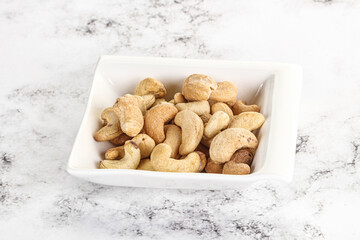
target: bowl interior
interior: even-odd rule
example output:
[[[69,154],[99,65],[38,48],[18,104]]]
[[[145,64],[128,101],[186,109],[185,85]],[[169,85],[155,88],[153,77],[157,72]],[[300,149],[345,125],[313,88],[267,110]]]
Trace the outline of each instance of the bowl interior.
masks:
[[[99,162],[103,157],[105,151],[114,146],[106,142],[96,142],[93,138],[93,134],[102,126],[102,122],[100,118],[101,112],[106,108],[113,105],[117,97],[121,96],[128,93],[133,93],[137,84],[143,79],[147,77],[153,77],[163,82],[168,92],[166,97],[169,101],[175,93],[181,91],[181,87],[184,80],[188,75],[195,73],[199,73],[211,76],[218,82],[225,81],[230,81],[234,83],[238,86],[238,98],[243,100],[250,104],[254,103],[259,105],[267,120],[260,130],[256,133],[260,142],[252,167],[252,172],[258,172],[264,164],[269,132],[269,127],[271,119],[271,99],[274,80],[274,73],[268,70],[225,64],[209,61],[205,63],[188,60],[161,62],[142,62],[122,61],[121,59],[105,58],[100,61],[97,67],[87,109],[73,149],[72,156],[69,162],[69,167],[77,169],[96,169]],[[139,170],[139,175],[143,172]]]

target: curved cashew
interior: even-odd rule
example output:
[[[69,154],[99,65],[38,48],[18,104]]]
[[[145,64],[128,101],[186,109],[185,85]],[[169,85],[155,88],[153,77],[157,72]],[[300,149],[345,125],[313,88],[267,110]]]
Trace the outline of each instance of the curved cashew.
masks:
[[[261,127],[265,120],[265,118],[261,113],[253,112],[244,112],[240,114],[235,116],[232,121],[229,127],[230,128],[243,128],[248,130],[251,131]]]
[[[138,167],[137,166],[137,170],[153,171],[155,171],[155,170],[152,165],[151,162],[152,161],[148,158],[146,159],[141,160]]]
[[[105,160],[117,160],[124,157],[125,152],[124,151],[124,146],[121,146],[117,147],[108,149],[105,153]]]
[[[187,101],[184,97],[180,92],[176,93],[175,92],[174,99],[174,104],[181,103],[186,103]]]
[[[133,138],[132,141],[136,143],[139,147],[141,156],[141,159],[148,157],[149,157],[152,151],[155,146],[155,142],[151,137],[146,134],[139,134]]]
[[[243,112],[260,112],[260,107],[256,105],[246,105],[246,102],[242,101],[243,100],[239,100],[235,102],[236,103],[232,106],[232,110],[235,116]]]
[[[144,99],[144,104],[145,102],[146,109],[148,109],[154,104],[155,100],[155,96],[153,95],[145,95],[141,97]]]
[[[163,103],[152,108],[146,112],[145,117],[145,130],[146,132],[155,142],[157,144],[164,141],[165,137],[164,128],[164,124],[174,118],[178,111],[176,107],[174,105],[166,103]]]
[[[179,111],[188,110],[192,111],[198,115],[200,116],[207,113],[210,113],[210,106],[208,102],[209,101],[199,101],[197,102],[179,103],[178,103],[175,105],[176,107]]]
[[[213,161],[217,163],[223,163],[228,162],[235,151],[241,148],[253,148],[257,147],[258,141],[253,133],[245,129],[241,128],[230,128],[223,131],[216,135],[211,143],[209,153],[210,151],[210,156]]]
[[[250,174],[250,166],[244,163],[238,163],[234,161],[230,161],[224,164],[222,173],[224,174],[239,175],[245,175]]]
[[[153,108],[154,107],[160,104],[166,102],[164,103],[168,102],[163,98],[157,98],[159,99],[155,99],[155,101],[151,107]]]
[[[200,117],[202,120],[204,124],[208,122],[212,115],[209,113],[205,113],[201,115],[200,116]]]
[[[200,117],[193,112],[189,110],[185,110],[180,112],[175,116],[175,124],[181,127],[182,133],[182,142],[180,146],[179,151],[180,155],[185,155],[194,151],[200,142],[203,134],[204,126],[203,128],[203,123]]]
[[[210,100],[214,100],[220,102],[225,102],[231,106],[235,104],[237,96],[238,91],[237,87],[233,83],[228,81],[218,83],[217,89],[213,91],[212,92],[209,98]]]
[[[211,138],[218,134],[222,129],[226,128],[229,124],[230,120],[229,115],[222,111],[216,111],[209,120],[208,123],[205,124],[204,130],[204,134],[207,138]]]
[[[146,78],[140,82],[136,88],[134,93],[135,95],[139,95],[141,96],[150,94],[155,96],[155,98],[157,98],[162,97],[166,95],[166,90],[163,84],[159,81],[153,78]]]
[[[147,108],[146,107],[145,99],[143,97],[135,95],[130,94],[126,94],[122,97],[118,98],[113,106],[113,107],[117,107],[121,98],[127,98],[134,102],[136,102],[143,115],[145,114]]]
[[[198,172],[202,172],[204,169],[207,163],[207,159],[205,154],[203,152],[199,151],[195,151],[195,153],[197,153],[199,155],[200,159],[200,165],[198,171]]]
[[[110,140],[110,142],[114,144],[115,145],[119,146],[124,144],[126,141],[131,139],[132,137],[129,136],[124,133],[119,136],[115,138]]]
[[[198,172],[200,165],[200,157],[198,153],[193,152],[189,154],[183,159],[179,160],[171,158],[171,147],[165,143],[161,143],[156,146],[153,151],[150,158],[153,167],[156,171],[171,172]]]
[[[217,173],[221,174],[223,171],[224,164],[220,164],[216,163],[212,160],[210,159],[212,158],[209,158],[207,164],[205,168],[205,171],[208,173]]]
[[[221,102],[218,102],[214,104],[211,107],[211,114],[213,114],[218,111],[222,111],[229,115],[230,119],[230,121],[233,117],[233,113],[230,107],[226,104]]]
[[[113,107],[115,112],[119,118],[121,127],[121,130],[129,136],[133,137],[135,136],[142,130],[144,123],[143,113],[139,107],[138,101],[131,97],[120,97],[114,107]]]
[[[124,156],[122,159],[118,160],[102,160],[100,163],[100,168],[103,169],[136,169],[139,164],[140,160],[140,152],[139,148],[136,143],[132,141],[128,141],[124,146]]]
[[[115,114],[114,109],[110,107],[111,108],[107,108],[101,113],[101,118],[104,122],[104,126],[94,134],[94,139],[97,141],[105,141],[113,139],[121,135],[122,133],[118,116]]]
[[[237,150],[232,156],[229,162],[232,161],[236,162],[237,163],[244,163],[250,166],[251,166],[253,160],[254,154],[253,156],[252,150],[248,149],[239,149],[241,150]]]
[[[178,126],[174,125],[170,124],[172,125],[165,125],[164,128],[166,136],[164,143],[168,144],[171,148],[172,150],[171,154],[171,158],[175,158],[177,157],[179,152],[179,148],[181,144],[181,140],[182,133],[181,135],[181,130]]]
[[[182,93],[185,98],[189,101],[195,101],[208,100],[210,95],[212,91],[213,90],[217,88],[217,83],[209,76],[204,75],[200,74],[193,74],[186,78],[183,85],[182,89]]]

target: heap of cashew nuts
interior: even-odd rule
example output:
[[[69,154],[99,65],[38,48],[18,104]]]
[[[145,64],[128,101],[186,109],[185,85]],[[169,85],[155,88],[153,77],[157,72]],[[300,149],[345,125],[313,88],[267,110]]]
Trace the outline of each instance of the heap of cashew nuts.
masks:
[[[173,99],[167,102],[164,98],[167,92],[163,84],[154,78],[147,78],[141,81],[136,88],[134,94],[127,94],[118,98],[113,106],[105,109],[100,116],[104,122],[104,126],[94,134],[94,140],[99,141],[109,141],[117,146],[106,151],[104,160],[100,162],[99,167],[103,169],[132,169],[171,172],[199,172],[233,174],[249,174],[253,158],[259,141],[252,132],[261,127],[265,120],[257,105],[248,105],[243,101],[237,99],[238,88],[232,83],[227,81],[221,82],[216,82],[209,76],[198,74],[193,74],[186,78],[182,87],[182,92],[176,93]]]

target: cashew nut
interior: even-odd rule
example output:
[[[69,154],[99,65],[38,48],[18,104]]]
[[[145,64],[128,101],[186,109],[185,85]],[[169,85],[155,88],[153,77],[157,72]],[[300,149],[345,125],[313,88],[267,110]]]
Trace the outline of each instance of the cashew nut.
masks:
[[[200,117],[202,120],[204,124],[208,122],[212,115],[209,113],[205,113],[201,115],[200,116]]]
[[[201,160],[199,154],[193,152],[189,154],[183,159],[179,160],[171,158],[171,147],[165,143],[161,143],[154,148],[150,158],[153,167],[156,171],[171,172],[196,172],[200,169]]]
[[[148,158],[141,160],[137,168],[137,170],[153,171],[155,171],[155,170],[152,165],[151,162],[152,161]]]
[[[244,163],[237,163],[236,161],[232,161],[232,160],[224,164],[222,173],[224,174],[239,175],[246,175],[250,173],[250,166]]]
[[[155,146],[155,142],[151,137],[146,134],[139,134],[133,138],[132,141],[136,143],[139,147],[141,156],[141,159],[148,157],[149,157],[152,151]]]
[[[131,139],[132,137],[129,136],[124,133],[119,136],[115,138],[110,140],[110,142],[114,144],[115,145],[119,146],[124,144],[126,141]]]
[[[154,104],[155,100],[155,96],[153,95],[145,95],[141,97],[143,98],[145,103],[146,109],[148,109]]]
[[[260,112],[260,107],[256,105],[246,105],[246,102],[242,101],[243,100],[239,100],[235,102],[236,103],[232,106],[232,110],[235,116],[243,112]]]
[[[223,168],[224,164],[220,164],[216,163],[212,160],[211,159],[210,157],[207,162],[207,164],[205,168],[205,171],[208,173],[216,173],[221,174],[223,172]]]
[[[180,92],[176,93],[175,92],[174,99],[174,104],[181,103],[186,103],[187,101],[184,97]]]
[[[211,138],[215,136],[217,134],[223,129],[225,129],[228,125],[230,121],[229,115],[222,111],[218,111],[214,113],[204,127],[204,134],[207,138]]]
[[[238,91],[237,87],[233,83],[228,81],[226,81],[218,83],[218,88],[213,91],[212,92],[209,99],[212,100],[214,100],[220,102],[225,102],[231,106],[235,104],[237,96]]]
[[[124,157],[125,152],[124,151],[124,146],[121,146],[117,147],[108,149],[105,153],[105,159],[108,160],[117,160]]]
[[[146,106],[145,99],[143,97],[135,95],[130,94],[126,94],[122,97],[124,98],[128,98],[137,103],[139,108],[144,116],[145,113],[146,111]],[[122,99],[118,98],[113,107],[117,107],[117,104],[118,106],[120,100]]]
[[[211,107],[211,114],[213,114],[218,111],[222,111],[229,115],[230,119],[230,121],[233,117],[233,113],[230,107],[226,104],[221,102],[218,102],[214,104]]]
[[[239,149],[241,150],[237,150],[232,156],[230,160],[231,161],[235,161],[237,163],[244,163],[250,166],[251,166],[253,159],[254,156],[250,149]]]
[[[178,126],[174,125],[170,124],[172,125],[165,125],[164,128],[166,136],[164,143],[168,144],[171,148],[172,150],[171,154],[171,158],[178,158],[179,148],[181,144],[181,140],[182,133],[181,135],[181,130]]]
[[[195,153],[197,153],[199,155],[200,159],[200,165],[198,171],[198,172],[202,172],[204,169],[207,163],[207,159],[205,154],[203,152],[199,151],[195,151]]]
[[[251,131],[261,127],[265,120],[265,118],[261,113],[255,112],[244,112],[240,114],[235,116],[234,117],[229,127],[230,128],[243,128],[248,130]]]
[[[182,133],[182,142],[180,146],[179,151],[180,155],[185,155],[194,151],[200,142],[203,134],[204,128],[203,123],[200,117],[193,112],[189,110],[185,110],[180,112],[175,116],[175,124],[181,127]]]
[[[156,106],[147,111],[145,115],[145,130],[148,135],[154,140],[156,144],[163,142],[165,138],[164,128],[164,124],[174,118],[178,111],[176,107],[174,105],[166,103],[164,103]]]
[[[200,116],[206,113],[210,113],[210,106],[208,102],[209,101],[200,101],[196,102],[180,103],[178,103],[175,105],[178,110],[181,111],[186,110],[186,109],[194,112],[198,115]]]
[[[141,96],[150,94],[155,96],[155,98],[157,98],[162,97],[166,95],[166,90],[163,84],[159,81],[153,78],[146,78],[139,83],[135,90],[134,94],[137,95]]]
[[[120,97],[114,107],[113,107],[115,112],[119,119],[120,120],[121,130],[129,136],[133,137],[135,136],[142,130],[144,123],[143,113],[139,107],[138,101],[131,97]]]
[[[209,76],[204,75],[200,74],[193,74],[186,78],[183,85],[182,89],[182,93],[185,98],[189,101],[197,101],[208,100],[210,95],[213,90],[217,88],[217,83]]]
[[[211,159],[217,163],[224,163],[229,161],[236,150],[243,148],[253,148],[257,147],[258,141],[253,133],[245,129],[241,128],[230,128],[223,131],[216,135],[211,143],[209,152]]]
[[[139,164],[140,160],[140,152],[139,148],[136,143],[132,141],[128,141],[124,146],[124,156],[122,159],[118,160],[102,160],[99,167],[102,169],[136,169]]]
[[[166,103],[167,101],[163,98],[157,98],[159,99],[155,99],[155,101],[152,106],[152,108],[155,107],[155,106],[160,104],[164,102]]]
[[[117,137],[122,134],[120,123],[118,117],[114,111],[114,109],[110,107],[111,108],[107,108],[101,113],[101,118],[104,122],[104,126],[94,134],[94,139],[97,141],[105,141],[110,140]]]

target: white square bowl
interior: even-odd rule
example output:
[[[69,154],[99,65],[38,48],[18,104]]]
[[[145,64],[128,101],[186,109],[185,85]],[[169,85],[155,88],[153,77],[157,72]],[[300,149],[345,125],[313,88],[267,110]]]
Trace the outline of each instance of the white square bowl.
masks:
[[[260,180],[272,179],[291,181],[293,175],[297,130],[297,119],[302,79],[302,69],[299,65],[267,62],[252,62],[159,58],[103,56],[99,61],[96,69],[87,107],[68,162],[67,171],[72,175],[96,183],[117,186],[164,188],[211,189],[240,189]],[[251,175],[231,175],[200,173],[176,173],[118,169],[97,169],[98,163],[103,157],[106,150],[113,146],[109,143],[94,141],[93,134],[103,125],[100,117],[102,110],[114,103],[116,98],[127,93],[132,93],[139,81],[147,77],[153,77],[163,82],[168,91],[168,96],[172,96],[176,92],[180,91],[183,80],[189,75],[195,73],[199,73],[211,76],[217,81],[231,81],[239,87],[238,98],[261,106],[261,112],[266,118],[266,122],[256,134],[259,140],[259,145],[251,167]]]

